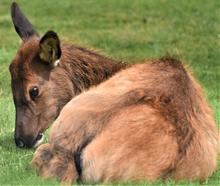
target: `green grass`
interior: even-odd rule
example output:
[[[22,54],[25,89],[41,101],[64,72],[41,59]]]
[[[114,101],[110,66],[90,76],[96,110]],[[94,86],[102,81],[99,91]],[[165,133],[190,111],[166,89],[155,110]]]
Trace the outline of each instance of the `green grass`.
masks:
[[[111,57],[132,62],[141,60],[145,58],[157,58],[168,54],[176,56],[185,62],[186,65],[192,70],[199,81],[203,86],[207,95],[207,98],[214,111],[215,117],[218,124],[220,123],[220,12],[220,0],[214,0],[209,1],[201,0],[187,1],[169,0],[109,0],[85,1],[77,0],[73,1],[69,0],[62,1],[58,0],[34,0],[30,1],[18,0],[19,5],[41,34],[51,29],[57,32],[62,40],[91,48],[94,48]],[[8,71],[8,67],[18,48],[20,41],[13,27],[10,16],[9,11],[11,0],[1,0],[0,3],[0,185],[51,185],[59,183],[51,180],[45,182],[30,168],[29,163],[32,157],[34,150],[21,150],[14,147],[13,135],[15,112],[10,87],[10,76]],[[206,181],[203,185],[220,185],[220,162],[219,167],[215,174]],[[152,184],[144,182],[139,185],[176,185],[172,181],[164,183],[159,181]],[[201,185],[197,182],[182,182],[177,185]],[[133,183],[119,183],[122,185],[130,185]]]

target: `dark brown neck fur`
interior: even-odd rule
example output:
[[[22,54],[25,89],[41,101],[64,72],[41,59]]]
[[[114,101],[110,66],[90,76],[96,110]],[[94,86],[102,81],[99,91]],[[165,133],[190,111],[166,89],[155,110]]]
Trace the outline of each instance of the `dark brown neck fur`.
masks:
[[[63,68],[69,76],[72,82],[75,89],[75,95],[79,94],[81,92],[86,89],[90,88],[90,87],[98,84],[107,79],[120,70],[126,67],[126,64],[121,62],[116,62],[116,61],[98,54],[94,52],[87,50],[87,49],[69,45],[64,45],[63,48],[63,55],[61,59],[61,67],[63,67]],[[66,63],[62,63],[64,61]]]

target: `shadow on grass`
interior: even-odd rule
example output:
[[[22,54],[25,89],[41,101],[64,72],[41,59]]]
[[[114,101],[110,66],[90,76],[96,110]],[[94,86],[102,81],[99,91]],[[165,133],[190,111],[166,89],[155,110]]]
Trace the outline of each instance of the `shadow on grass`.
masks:
[[[0,146],[1,150],[8,151],[10,151],[11,153],[12,148],[16,148],[13,137],[12,135],[7,133],[8,134],[2,135],[0,137]]]
[[[15,154],[15,156],[20,154],[21,155],[33,153],[35,149],[21,149],[16,147],[14,140],[13,134],[11,133],[7,133],[5,134],[0,136],[0,148],[1,152],[13,154]]]

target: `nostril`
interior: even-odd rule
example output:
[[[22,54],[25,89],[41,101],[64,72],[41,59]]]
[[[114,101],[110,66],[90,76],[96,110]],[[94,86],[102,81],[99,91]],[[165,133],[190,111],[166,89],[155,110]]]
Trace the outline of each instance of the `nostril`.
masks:
[[[25,143],[19,138],[15,138],[15,142],[17,147],[22,148],[26,147],[25,146]]]

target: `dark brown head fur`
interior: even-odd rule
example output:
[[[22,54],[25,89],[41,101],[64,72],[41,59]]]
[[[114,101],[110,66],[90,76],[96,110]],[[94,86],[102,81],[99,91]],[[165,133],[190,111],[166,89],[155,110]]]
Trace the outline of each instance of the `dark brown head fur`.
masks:
[[[96,85],[107,79],[122,68],[126,68],[126,65],[115,61],[83,48],[66,44],[60,41],[56,33],[52,31],[47,32],[42,38],[40,38],[34,28],[23,14],[16,3],[13,3],[11,9],[12,19],[17,32],[23,41],[17,53],[10,66],[10,70],[12,79],[11,83],[16,112],[15,142],[18,147],[32,147],[41,138],[41,134],[47,129],[49,125],[58,115],[63,106],[73,97],[92,86]]]

